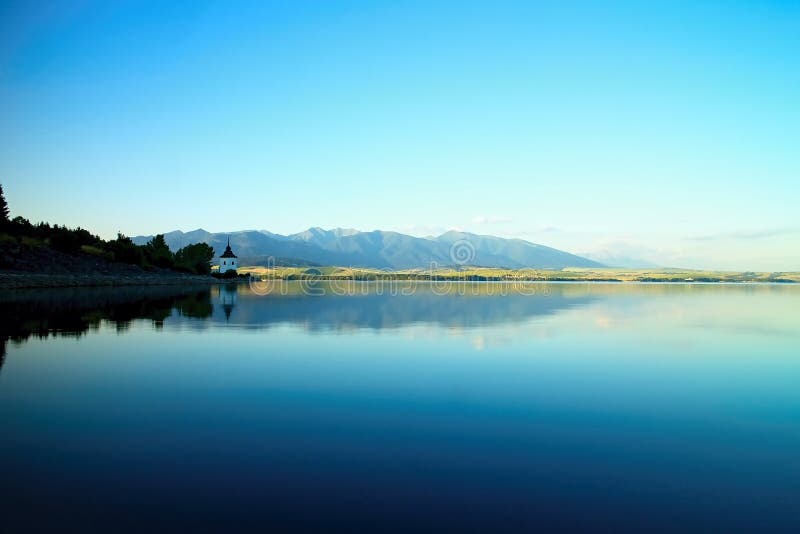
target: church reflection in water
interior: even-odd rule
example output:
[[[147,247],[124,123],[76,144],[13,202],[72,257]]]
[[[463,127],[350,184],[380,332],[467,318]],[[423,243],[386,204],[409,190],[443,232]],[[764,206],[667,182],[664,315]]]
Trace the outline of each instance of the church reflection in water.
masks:
[[[228,284],[216,288],[218,295],[218,300],[225,315],[226,322],[230,320],[231,314],[236,304],[238,291],[238,285],[234,284]]]

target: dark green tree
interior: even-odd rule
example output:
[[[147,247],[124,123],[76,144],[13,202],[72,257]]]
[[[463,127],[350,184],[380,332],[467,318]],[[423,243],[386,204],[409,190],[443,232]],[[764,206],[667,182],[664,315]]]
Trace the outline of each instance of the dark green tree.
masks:
[[[179,250],[175,254],[175,268],[185,271],[200,274],[210,274],[210,263],[214,256],[214,249],[206,243],[197,243],[185,247]]]
[[[51,246],[55,249],[68,253],[73,254],[80,252],[83,246],[91,246],[98,247],[102,244],[102,240],[88,231],[79,227],[74,229],[70,229],[65,226],[54,225],[46,238]]]
[[[164,268],[171,268],[174,266],[175,260],[174,256],[167,245],[163,234],[158,234],[149,241],[145,246],[145,256],[149,263],[157,267]]]
[[[80,240],[78,235],[67,228],[55,225],[50,236],[48,237],[48,241],[51,247],[62,252],[73,254],[78,252],[81,245]]]
[[[16,216],[11,221],[12,233],[20,235],[28,235],[32,234],[34,226],[26,219],[20,216]]]
[[[2,184],[0,184],[0,225],[6,229],[9,225],[9,208],[3,192]]]
[[[117,240],[109,241],[105,244],[105,249],[113,255],[114,262],[126,263],[143,266],[145,262],[143,247],[135,245],[130,238],[118,232]]]

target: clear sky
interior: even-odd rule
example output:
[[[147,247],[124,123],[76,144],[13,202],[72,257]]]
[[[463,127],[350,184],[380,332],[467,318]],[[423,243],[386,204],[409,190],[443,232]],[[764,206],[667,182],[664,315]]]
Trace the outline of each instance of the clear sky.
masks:
[[[262,229],[288,234],[312,226],[394,230],[425,236],[452,228],[522,238],[578,253],[629,255],[672,266],[800,271],[800,1],[650,2],[402,2],[207,2],[195,0],[183,2],[0,2],[0,179],[14,215],[87,228],[105,237],[204,228],[211,231]]]

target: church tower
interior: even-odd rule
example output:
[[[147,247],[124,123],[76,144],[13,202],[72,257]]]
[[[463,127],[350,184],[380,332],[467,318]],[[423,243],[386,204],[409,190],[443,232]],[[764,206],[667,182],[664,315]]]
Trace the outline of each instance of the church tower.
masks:
[[[237,257],[232,251],[230,244],[230,238],[228,238],[227,246],[224,252],[220,257],[219,264],[219,273],[223,274],[228,271],[236,271],[237,267]]]

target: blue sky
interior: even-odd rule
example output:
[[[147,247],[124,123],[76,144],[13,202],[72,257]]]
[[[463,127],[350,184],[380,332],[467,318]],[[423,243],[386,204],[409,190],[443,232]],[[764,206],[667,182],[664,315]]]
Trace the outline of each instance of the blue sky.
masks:
[[[736,269],[800,270],[800,3],[796,2],[190,2],[0,2],[0,177],[14,215],[86,227],[106,237],[203,228],[216,232],[258,228],[286,234],[313,226],[395,230],[423,236],[452,228],[522,238],[579,253],[634,256],[664,265]]]

